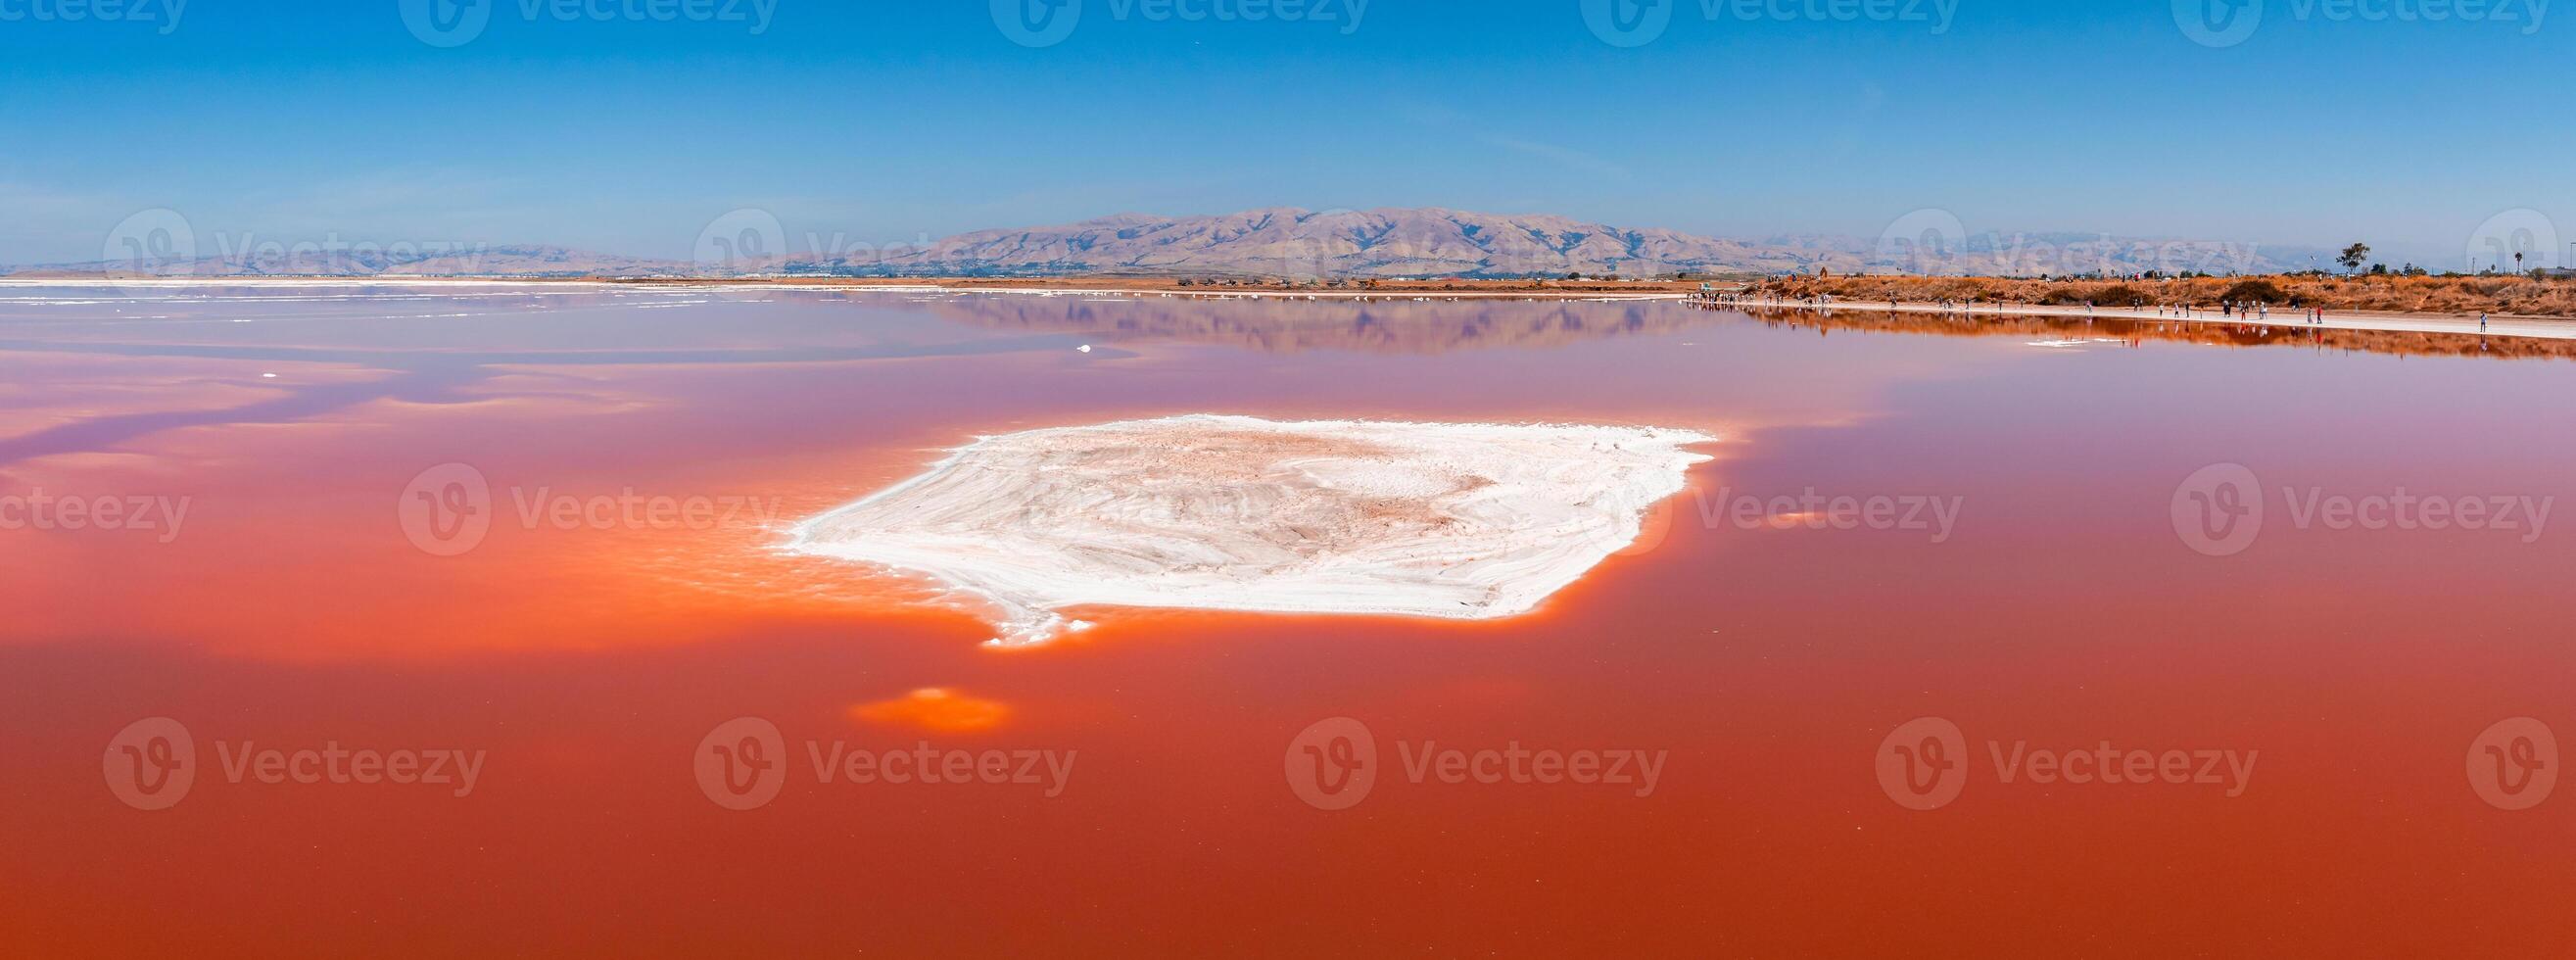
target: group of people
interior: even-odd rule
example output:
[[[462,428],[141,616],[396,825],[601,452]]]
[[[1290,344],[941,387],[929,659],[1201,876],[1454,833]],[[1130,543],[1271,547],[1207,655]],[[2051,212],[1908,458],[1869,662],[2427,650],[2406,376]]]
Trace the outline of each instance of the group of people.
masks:
[[[2222,301],[2222,315],[2268,322],[2270,305],[2261,301]],[[2320,307],[2311,306],[2302,308],[2302,324],[2321,325],[2325,323],[2325,311]]]

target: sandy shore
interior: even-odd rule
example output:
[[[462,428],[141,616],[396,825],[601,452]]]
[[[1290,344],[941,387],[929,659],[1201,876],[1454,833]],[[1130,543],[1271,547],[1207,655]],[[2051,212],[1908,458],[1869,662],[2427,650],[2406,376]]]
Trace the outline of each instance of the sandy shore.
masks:
[[[1692,431],[1610,426],[1404,423],[1364,421],[1276,422],[1247,417],[1198,415],[982,437],[913,479],[799,525],[788,549],[928,575],[972,597],[993,614],[999,645],[1036,644],[1088,625],[1061,614],[1073,606],[1114,606],[1485,619],[1523,614],[1639,535],[1642,513],[1683,488],[1688,467],[1709,458],[1683,448],[1715,438]]]

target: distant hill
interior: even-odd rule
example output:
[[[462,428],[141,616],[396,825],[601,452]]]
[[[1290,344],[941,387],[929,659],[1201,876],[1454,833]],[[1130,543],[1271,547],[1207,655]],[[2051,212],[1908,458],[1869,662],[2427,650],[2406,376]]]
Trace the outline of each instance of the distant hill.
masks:
[[[140,273],[204,276],[648,276],[800,274],[862,276],[1037,276],[1091,274],[1306,277],[1511,277],[1615,274],[1632,278],[1679,273],[1908,272],[1953,275],[2021,275],[2144,271],[2267,272],[2304,266],[2317,252],[2205,241],[2155,240],[2076,234],[1966,235],[1953,220],[1922,225],[1900,222],[1912,235],[1881,239],[1817,235],[1725,240],[1658,228],[1621,227],[1549,215],[1493,215],[1435,208],[1313,212],[1294,208],[1274,208],[1222,215],[1182,217],[1124,214],[1055,227],[985,230],[949,237],[919,249],[896,247],[859,256],[785,255],[732,263],[723,268],[540,246],[500,246],[470,250],[222,256],[144,263]],[[19,275],[136,272],[134,264],[97,262],[25,268]]]
[[[970,275],[982,273],[1111,273],[1358,277],[1509,276],[1619,273],[1632,276],[1699,270],[1794,270],[1803,260],[1796,252],[1735,240],[1710,239],[1663,229],[1624,228],[1548,215],[1502,216],[1437,209],[1389,209],[1316,213],[1290,207],[1214,216],[1168,218],[1129,214],[1058,227],[983,231],[956,236],[879,264],[890,271]]]
[[[1657,228],[1630,228],[1546,215],[1493,215],[1435,208],[1316,212],[1274,207],[1226,215],[1171,218],[1130,213],[1058,227],[978,231],[938,241],[926,249],[863,261],[807,261],[799,266],[821,272],[895,274],[1218,274],[1299,277],[1514,277],[1570,274],[1640,276],[1693,272],[1783,273],[1829,269],[1839,273],[1902,270],[1949,274],[2010,274],[2170,271],[2253,272],[2288,268],[2293,264],[2250,245],[2068,234],[1968,235],[1954,227],[1938,236],[1895,239],[1820,236],[1720,239]]]
[[[433,249],[385,249],[362,245],[346,250],[294,249],[271,245],[243,254],[39,265],[15,269],[0,268],[0,274],[18,277],[124,275],[223,277],[367,277],[489,276],[493,277],[672,276],[689,274],[688,264],[589,252],[556,246],[522,245],[482,247],[444,246]]]

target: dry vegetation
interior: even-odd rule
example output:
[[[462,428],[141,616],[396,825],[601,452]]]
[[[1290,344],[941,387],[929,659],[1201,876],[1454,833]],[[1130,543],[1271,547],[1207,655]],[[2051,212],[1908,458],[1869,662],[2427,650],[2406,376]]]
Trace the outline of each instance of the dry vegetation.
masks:
[[[1772,309],[1753,307],[1745,312],[1768,325],[1797,329],[1969,337],[2012,337],[2051,339],[2068,336],[2109,337],[2136,342],[2167,341],[2243,347],[2287,347],[2418,356],[2473,356],[2506,359],[2576,360],[2576,340],[2517,337],[2494,337],[2402,331],[2352,330],[2277,324],[2222,324],[2201,322],[1976,315]]]
[[[1826,294],[1840,300],[1926,302],[1974,300],[1983,302],[2054,305],[2096,304],[2106,307],[2148,307],[2164,304],[2194,304],[2213,309],[2223,301],[2262,302],[2277,306],[2321,306],[2329,310],[2576,318],[2576,281],[2512,276],[2451,277],[2379,275],[2343,277],[2302,274],[2259,277],[2212,277],[2157,280],[2055,280],[1968,277],[1854,276],[1777,278],[1755,285],[1755,292],[1797,298]]]

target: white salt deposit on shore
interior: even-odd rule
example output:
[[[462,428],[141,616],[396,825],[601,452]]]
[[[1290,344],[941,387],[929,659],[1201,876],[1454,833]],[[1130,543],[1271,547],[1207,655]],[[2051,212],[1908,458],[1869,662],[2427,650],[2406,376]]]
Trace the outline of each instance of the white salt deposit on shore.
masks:
[[[1086,605],[1285,612],[1389,614],[1466,619],[1498,618],[1524,613],[1638,536],[1643,512],[1683,489],[1687,468],[1710,458],[1683,448],[1716,439],[1693,431],[1611,426],[1404,423],[1365,421],[1277,422],[1248,417],[1197,415],[981,437],[917,477],[798,525],[790,549],[928,575],[986,603],[998,622],[997,645],[1034,644],[1089,625],[1058,612]]]

